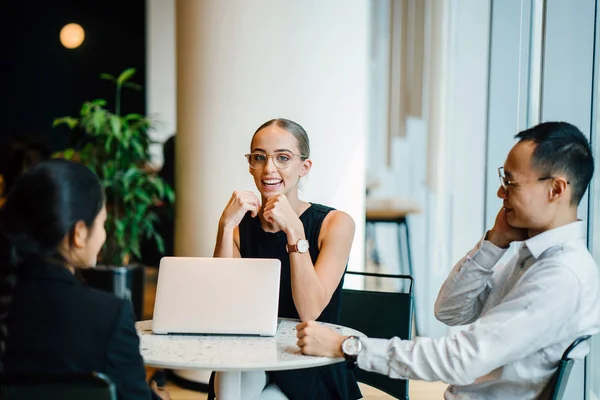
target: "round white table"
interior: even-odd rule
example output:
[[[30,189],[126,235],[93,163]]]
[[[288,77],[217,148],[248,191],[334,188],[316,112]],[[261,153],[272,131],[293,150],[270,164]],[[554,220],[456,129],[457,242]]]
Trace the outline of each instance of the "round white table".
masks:
[[[275,337],[196,335],[157,335],[152,333],[152,321],[140,321],[135,324],[141,342],[140,349],[145,364],[153,367],[171,369],[204,369],[216,371],[219,375],[217,391],[220,395],[219,400],[238,400],[242,398],[241,387],[241,372],[256,370],[266,371],[289,370],[316,367],[342,362],[343,358],[331,358],[307,356],[302,354],[297,346],[296,328],[298,321],[281,319]],[[322,323],[344,335],[365,336],[360,332],[342,326]]]

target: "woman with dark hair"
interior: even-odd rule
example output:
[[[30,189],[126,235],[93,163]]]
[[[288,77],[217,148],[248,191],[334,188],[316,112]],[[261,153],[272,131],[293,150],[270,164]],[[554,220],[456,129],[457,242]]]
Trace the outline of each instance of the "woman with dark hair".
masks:
[[[102,372],[111,378],[115,385],[120,399],[169,399],[168,393],[154,386],[152,392],[145,381],[145,372],[139,350],[139,339],[135,331],[133,311],[130,302],[82,285],[76,277],[76,269],[94,267],[97,256],[106,238],[104,226],[106,215],[103,190],[96,175],[83,165],[63,160],[53,160],[40,163],[28,170],[14,184],[4,205],[0,231],[8,243],[11,257],[0,264],[0,360],[3,373],[29,374],[34,373],[49,374]]]
[[[320,204],[306,202],[299,198],[299,183],[311,170],[309,137],[303,127],[294,121],[281,118],[267,121],[256,130],[250,142],[250,153],[246,155],[251,173],[260,197],[249,191],[235,191],[220,218],[214,257],[276,258],[281,261],[281,272],[278,317],[337,323],[338,319],[343,279],[355,230],[354,221],[348,214]],[[342,363],[324,367],[285,371],[261,372],[243,372],[242,382],[245,399],[336,399],[351,400],[363,397],[352,372]]]

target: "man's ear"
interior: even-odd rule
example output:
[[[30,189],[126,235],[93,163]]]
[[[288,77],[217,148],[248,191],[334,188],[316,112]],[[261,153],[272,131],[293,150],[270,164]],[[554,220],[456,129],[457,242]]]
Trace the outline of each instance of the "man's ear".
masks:
[[[567,191],[569,185],[567,180],[563,177],[558,177],[553,179],[550,187],[549,196],[550,201],[555,201],[559,199],[564,196]]]

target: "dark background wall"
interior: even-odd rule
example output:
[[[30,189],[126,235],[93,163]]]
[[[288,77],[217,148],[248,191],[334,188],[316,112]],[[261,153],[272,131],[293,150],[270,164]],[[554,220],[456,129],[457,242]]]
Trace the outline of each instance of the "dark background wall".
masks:
[[[77,116],[83,101],[104,98],[108,100],[111,108],[114,104],[114,86],[111,82],[98,79],[101,73],[117,75],[126,68],[133,67],[138,70],[132,81],[141,85],[145,85],[145,0],[105,0],[101,1],[83,0],[1,0],[0,6],[0,43],[4,43],[0,52],[0,142],[12,138],[32,138],[44,140],[52,150],[60,150],[68,145],[69,131],[65,128],[52,128],[53,119],[62,116]],[[62,27],[71,22],[79,23],[85,31],[85,40],[80,47],[70,50],[63,47],[59,39],[59,33]],[[123,112],[145,113],[145,92],[125,89],[122,100]]]

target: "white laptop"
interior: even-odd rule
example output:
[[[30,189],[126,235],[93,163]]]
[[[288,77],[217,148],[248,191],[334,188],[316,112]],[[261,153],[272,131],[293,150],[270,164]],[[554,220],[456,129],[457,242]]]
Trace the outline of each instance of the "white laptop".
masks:
[[[160,334],[176,333],[189,334],[221,334],[275,336],[278,324],[278,306],[281,262],[277,259],[222,258],[163,257],[160,263],[152,327],[153,333]]]

